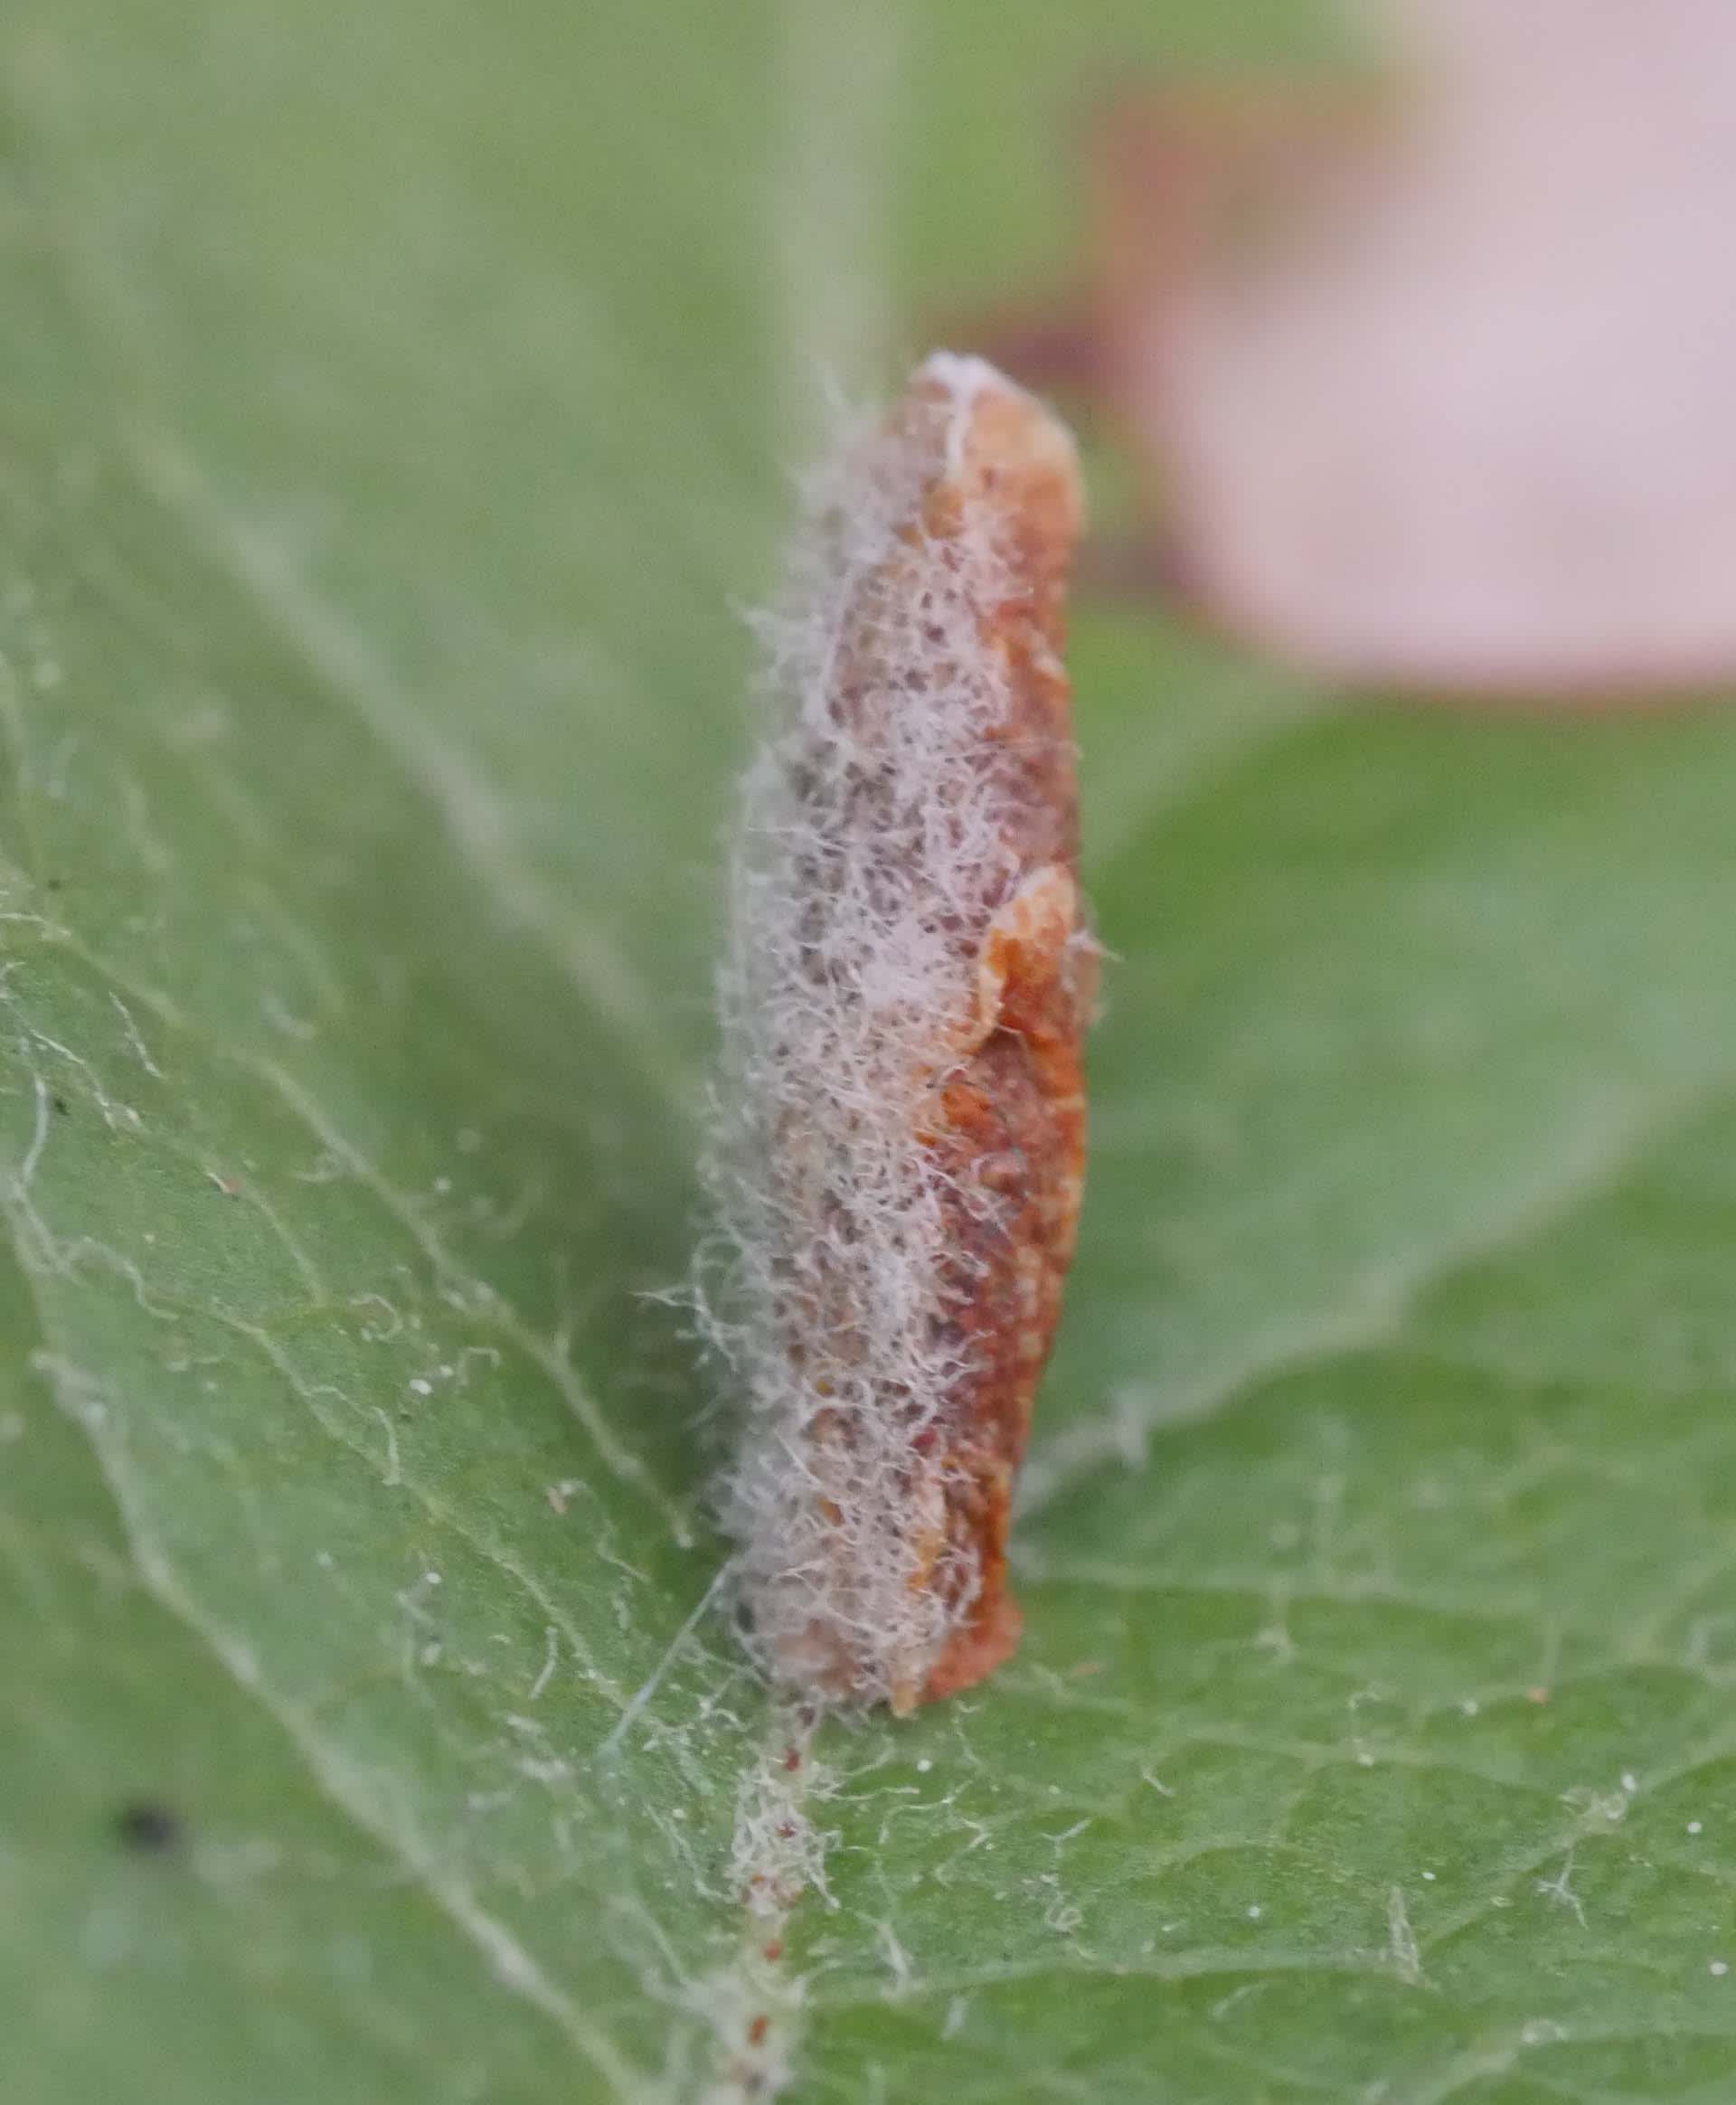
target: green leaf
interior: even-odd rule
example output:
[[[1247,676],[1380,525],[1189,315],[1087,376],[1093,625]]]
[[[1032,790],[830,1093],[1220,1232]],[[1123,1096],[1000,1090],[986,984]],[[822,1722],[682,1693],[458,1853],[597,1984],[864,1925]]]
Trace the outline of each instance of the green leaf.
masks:
[[[0,1944],[9,2098],[384,2101],[745,2098],[760,2078],[796,2099],[1499,2101],[1723,2099],[1735,2081],[1736,1325],[1723,1258],[1736,1222],[1736,717],[1552,724],[1344,711],[1154,619],[1087,612],[1076,650],[1094,893],[1115,966],[1096,1050],[1094,1185],[1019,1541],[1026,1647],[989,1685],[901,1725],[828,1726],[802,1757],[711,1612],[703,1391],[659,1288],[684,1266],[717,872],[747,656],[732,605],[761,592],[814,402],[809,357],[883,380],[929,307],[959,311],[1062,253],[1066,120],[1082,86],[1146,57],[1263,57],[1300,31],[1277,5],[941,9],[339,6],[335,0],[14,0],[0,106]],[[786,1921],[743,1902],[782,1841],[823,1866]]]

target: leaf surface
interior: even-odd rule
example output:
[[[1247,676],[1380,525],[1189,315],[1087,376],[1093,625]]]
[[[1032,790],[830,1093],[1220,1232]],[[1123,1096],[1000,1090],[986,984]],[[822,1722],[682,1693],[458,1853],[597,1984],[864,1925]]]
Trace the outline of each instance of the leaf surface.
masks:
[[[731,604],[763,592],[812,401],[804,360],[897,362],[901,309],[993,293],[1055,253],[1066,99],[1095,66],[1210,45],[1204,9],[1001,10],[989,51],[959,9],[819,34],[752,8],[525,10],[21,0],[0,30],[0,1162],[10,1240],[0,1274],[0,1926],[17,2096],[344,2100],[733,2097],[788,2067],[791,2098],[1501,2100],[1722,2098],[1732,2079],[1736,1453],[1725,1254],[1736,1206],[1735,723],[1721,713],[1575,727],[1345,713],[1151,618],[1086,611],[1075,650],[1094,893],[1116,967],[1097,1046],[1094,1187],[1020,1534],[1025,1649],[987,1688],[901,1726],[828,1727],[802,1771],[706,1601],[722,1553],[704,1522],[703,1393],[659,1288],[684,1263],[718,858],[748,654]],[[822,1876],[773,1935],[741,1902],[743,1805],[824,1842]],[[1251,7],[1233,16],[1252,56],[1290,29]]]

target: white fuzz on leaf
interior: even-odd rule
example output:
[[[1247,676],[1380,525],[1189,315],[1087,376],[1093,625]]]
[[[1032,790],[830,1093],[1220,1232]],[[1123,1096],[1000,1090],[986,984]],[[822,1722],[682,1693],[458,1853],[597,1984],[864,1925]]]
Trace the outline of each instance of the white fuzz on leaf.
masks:
[[[1077,522],[1076,469],[1062,428],[982,361],[937,354],[921,366],[891,419],[845,445],[812,481],[780,599],[756,625],[765,650],[763,741],[742,786],[720,996],[723,1038],[705,1173],[714,1226],[696,1265],[702,1325],[741,1392],[741,1439],[723,1487],[723,1522],[738,1546],[739,1608],[750,1648],[774,1679],[810,1693],[910,1707],[948,1646],[982,1607],[984,1553],[958,1515],[977,1493],[959,1403],[986,1362],[969,1317],[973,1297],[1002,1258],[975,1249],[1013,1220],[1024,1155],[1002,1147],[987,1168],[945,1137],[951,1084],[1001,1019],[991,935],[1016,966],[1030,927],[1042,927],[1072,1017],[1080,1010],[1090,939],[1080,931],[1071,879],[1071,754],[1063,736],[1033,739],[1013,691],[1022,676],[1066,687],[1037,614],[1021,488],[1043,496],[1062,566]],[[1005,486],[982,438],[991,407],[1017,442]],[[1062,784],[1064,809],[1031,816],[1032,782]],[[1077,1166],[1056,1202],[1077,1205]]]

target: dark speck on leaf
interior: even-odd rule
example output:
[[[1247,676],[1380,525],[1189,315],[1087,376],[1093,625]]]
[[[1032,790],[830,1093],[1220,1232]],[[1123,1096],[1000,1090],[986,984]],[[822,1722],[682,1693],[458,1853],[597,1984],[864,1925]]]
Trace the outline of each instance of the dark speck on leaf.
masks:
[[[181,1819],[173,1809],[157,1800],[139,1799],[124,1804],[115,1815],[115,1828],[119,1840],[127,1847],[142,1854],[163,1854],[175,1848],[183,1838],[184,1830]]]
[[[52,1100],[53,1109],[59,1114],[67,1115],[70,1108],[65,1098],[57,1094]]]

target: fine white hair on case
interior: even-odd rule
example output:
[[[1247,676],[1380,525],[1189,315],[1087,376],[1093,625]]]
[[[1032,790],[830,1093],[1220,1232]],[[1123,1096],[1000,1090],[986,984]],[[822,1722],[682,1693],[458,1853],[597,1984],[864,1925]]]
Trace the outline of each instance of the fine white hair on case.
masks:
[[[938,353],[920,367],[898,419],[852,434],[809,480],[779,599],[755,624],[763,652],[760,743],[743,780],[730,875],[728,946],[718,980],[722,1036],[703,1171],[712,1223],[694,1266],[699,1322],[740,1399],[740,1436],[721,1490],[723,1525],[734,1542],[739,1617],[751,1654],[775,1681],[822,1696],[901,1703],[967,1615],[982,1582],[968,1549],[949,1542],[935,1564],[945,1482],[910,1471],[910,1458],[967,1371],[947,1298],[958,1291],[946,1204],[959,1201],[958,1178],[924,1142],[925,1117],[976,1001],[976,945],[1021,873],[1006,772],[983,761],[1007,714],[1006,667],[983,639],[982,611],[1010,588],[1007,557],[993,508],[968,502],[945,535],[924,529],[921,501],[939,474],[957,469],[976,397],[1012,385],[983,361]],[[994,1207],[986,1186],[966,1203]]]

